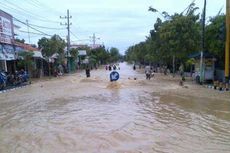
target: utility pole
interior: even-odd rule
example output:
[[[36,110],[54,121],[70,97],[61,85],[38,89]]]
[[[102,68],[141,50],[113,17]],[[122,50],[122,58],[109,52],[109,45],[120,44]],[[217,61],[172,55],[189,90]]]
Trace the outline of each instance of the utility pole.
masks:
[[[95,34],[94,32],[92,39],[93,37],[93,47],[95,47],[96,37],[95,38]]]
[[[28,20],[26,20],[27,26],[28,37],[29,45],[30,43],[30,36],[29,25]]]
[[[203,83],[204,81],[204,72],[205,74],[204,70],[205,72],[204,67],[204,58],[203,56],[205,48],[205,22],[206,18],[205,20],[206,16],[206,0],[204,0],[204,5],[202,17],[202,50],[200,54],[200,83]]]
[[[71,26],[70,19],[73,17],[69,15],[69,8],[67,11],[67,16],[62,17],[60,16],[61,19],[67,19],[67,23],[63,24],[61,22],[61,25],[63,25],[67,26],[67,62],[68,72],[70,72],[70,62],[69,58],[70,54],[70,24]]]
[[[93,43],[93,48],[95,48],[96,43],[96,39],[100,39],[101,38],[97,38],[95,35],[95,32],[92,37],[89,37],[92,39]]]
[[[229,47],[230,43],[230,26],[229,28],[230,24],[230,0],[226,0],[226,36],[225,51],[225,83],[229,83],[229,59],[230,45]]]

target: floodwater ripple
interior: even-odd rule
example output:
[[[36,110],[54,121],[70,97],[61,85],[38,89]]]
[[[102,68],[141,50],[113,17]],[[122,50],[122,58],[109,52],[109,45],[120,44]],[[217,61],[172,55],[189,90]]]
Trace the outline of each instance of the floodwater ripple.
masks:
[[[104,88],[105,92],[99,94],[91,88],[92,95],[60,97],[54,98],[48,98],[42,101],[35,98],[30,98],[25,101],[17,102],[0,103],[0,143],[0,152],[9,152],[18,153],[22,152],[49,153],[53,152],[62,153],[68,152],[69,153],[81,152],[86,153],[130,153],[173,152],[230,152],[230,114],[229,103],[224,101],[215,102],[200,98],[191,98],[183,96],[165,95],[156,94],[149,91],[136,88],[129,88],[121,87],[118,89]]]

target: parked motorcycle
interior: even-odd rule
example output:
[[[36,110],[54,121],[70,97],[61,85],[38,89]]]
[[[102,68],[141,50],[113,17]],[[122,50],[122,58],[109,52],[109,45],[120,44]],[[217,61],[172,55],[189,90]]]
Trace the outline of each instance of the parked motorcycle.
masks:
[[[16,71],[16,72],[14,76],[14,85],[19,85],[25,82],[28,82],[29,80],[29,75],[26,71],[22,70],[23,71]]]
[[[0,73],[0,90],[2,90],[6,87],[7,81],[7,76],[2,70]]]
[[[29,74],[25,71],[24,71],[20,73],[19,75],[20,81],[21,79],[21,83],[28,82],[29,80]]]

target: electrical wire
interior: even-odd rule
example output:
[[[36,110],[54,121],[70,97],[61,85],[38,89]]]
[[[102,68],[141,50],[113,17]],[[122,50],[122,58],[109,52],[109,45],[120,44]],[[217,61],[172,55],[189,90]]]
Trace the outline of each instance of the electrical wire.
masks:
[[[44,34],[32,32],[29,32],[31,34],[40,35],[44,35]],[[29,33],[27,32],[29,31],[19,30],[19,32],[25,33]],[[51,36],[51,35],[50,34],[50,36]]]
[[[57,28],[49,27],[41,26],[33,24],[28,23],[30,24],[29,25],[40,28],[54,30],[65,30],[67,28]]]
[[[56,14],[62,14],[62,12],[60,12],[56,10],[55,10],[51,7],[48,6],[43,3],[39,2],[41,1],[33,0],[28,0],[38,6],[44,10],[46,10],[50,12],[51,11],[52,11]]]
[[[80,39],[71,31],[70,32],[76,39]]]
[[[3,7],[4,6],[14,10],[21,13],[27,14],[27,16],[30,16],[34,19],[44,22],[54,23],[58,23],[60,22],[51,20],[47,19],[44,19],[45,17],[35,14],[27,10],[26,10],[19,6],[14,4],[15,3],[10,2],[6,0],[3,0],[7,3],[4,3],[0,2],[0,5],[1,3]]]
[[[39,32],[44,35],[49,36],[53,36],[48,34],[47,34],[35,28],[34,28],[26,23],[22,21],[21,21],[18,19],[14,17],[13,16],[14,19],[23,24],[38,32]]]

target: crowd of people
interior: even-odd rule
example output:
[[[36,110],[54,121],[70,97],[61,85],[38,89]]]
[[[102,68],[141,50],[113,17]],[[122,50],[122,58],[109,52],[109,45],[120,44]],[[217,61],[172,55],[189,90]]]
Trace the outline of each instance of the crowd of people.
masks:
[[[119,64],[116,64],[112,65],[107,65],[106,64],[105,69],[110,71],[115,70],[120,70]]]

